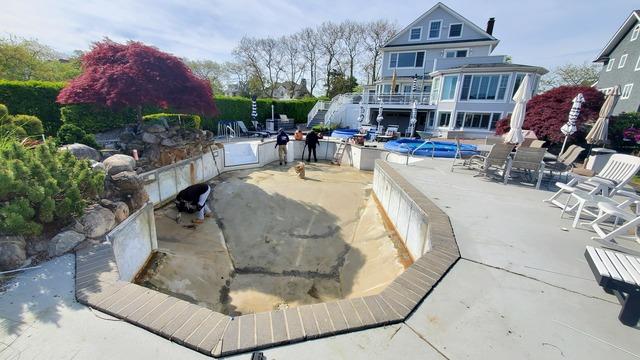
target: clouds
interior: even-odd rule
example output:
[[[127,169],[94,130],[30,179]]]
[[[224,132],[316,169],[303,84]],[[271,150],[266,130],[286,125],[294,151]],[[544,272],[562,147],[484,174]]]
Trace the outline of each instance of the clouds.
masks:
[[[242,36],[278,36],[294,32],[304,27],[317,25],[324,21],[340,21],[346,19],[365,21],[386,17],[404,27],[433,4],[417,0],[397,2],[374,0],[341,1],[297,0],[204,0],[182,1],[172,0],[104,1],[66,0],[20,0],[4,4],[0,17],[3,35],[13,34],[29,38],[35,38],[60,51],[69,52],[78,49],[88,49],[92,42],[108,37],[116,41],[137,40],[153,45],[182,57],[223,61],[231,59],[231,51]],[[591,61],[636,5],[634,0],[585,1],[581,0],[539,0],[534,2],[471,0],[451,0],[446,4],[483,28],[489,16],[497,18],[495,35],[502,41],[495,54],[512,54],[514,62],[551,67],[568,62]]]

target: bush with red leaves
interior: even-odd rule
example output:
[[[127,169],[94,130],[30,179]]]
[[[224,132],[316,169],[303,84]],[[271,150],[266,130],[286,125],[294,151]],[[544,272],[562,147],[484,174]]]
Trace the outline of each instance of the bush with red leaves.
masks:
[[[525,119],[522,129],[529,130],[533,130],[539,138],[554,144],[561,143],[565,137],[559,129],[568,121],[569,112],[573,104],[572,100],[579,93],[583,94],[585,101],[582,105],[581,111],[576,123],[578,131],[573,137],[580,136],[584,136],[583,124],[588,121],[597,119],[598,114],[604,100],[604,96],[601,92],[594,88],[582,86],[561,86],[535,96],[527,103]],[[510,128],[509,126],[510,118],[508,117],[498,121],[496,128],[496,134],[501,135],[508,132]]]
[[[140,108],[144,106],[152,106],[171,109],[177,111],[213,116],[217,112],[210,83],[195,76],[191,71],[179,58],[138,42],[130,42],[121,45],[108,39],[94,44],[93,49],[82,57],[82,74],[70,82],[58,95],[57,102],[63,104],[97,104],[112,108]]]

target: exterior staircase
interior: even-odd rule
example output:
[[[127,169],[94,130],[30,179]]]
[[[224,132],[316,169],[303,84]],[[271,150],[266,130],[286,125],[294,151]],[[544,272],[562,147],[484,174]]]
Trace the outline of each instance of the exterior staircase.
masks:
[[[314,126],[320,124],[324,124],[325,120],[325,116],[327,112],[327,110],[322,109],[317,111],[317,112],[312,119],[307,125],[307,128],[310,129]]]

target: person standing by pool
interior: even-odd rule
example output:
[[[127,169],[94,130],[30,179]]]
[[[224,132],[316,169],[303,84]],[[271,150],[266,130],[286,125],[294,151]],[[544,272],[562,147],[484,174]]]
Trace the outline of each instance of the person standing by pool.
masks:
[[[288,136],[283,129],[280,129],[278,135],[276,139],[276,146],[278,149],[278,153],[279,157],[280,165],[287,164],[286,158],[287,152],[287,143],[290,141]]]
[[[184,212],[191,213],[198,212],[197,219],[192,220],[193,223],[200,224],[204,222],[204,217],[210,217],[212,212],[207,203],[208,198],[211,191],[211,187],[205,183],[192,185],[179,192],[175,201],[176,206],[179,212]]]
[[[308,158],[307,162],[310,162],[311,158],[311,154],[313,151],[314,162],[317,162],[316,149],[316,147],[319,143],[319,141],[317,133],[312,129],[307,135],[306,138],[306,144],[308,148]]]

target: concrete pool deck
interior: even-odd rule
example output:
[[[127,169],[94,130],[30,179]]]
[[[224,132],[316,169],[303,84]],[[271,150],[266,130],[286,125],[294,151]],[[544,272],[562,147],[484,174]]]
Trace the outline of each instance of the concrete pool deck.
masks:
[[[615,298],[603,292],[597,285],[583,257],[585,245],[598,245],[589,239],[592,233],[586,230],[570,228],[571,218],[560,219],[558,209],[541,202],[549,193],[515,185],[507,186],[471,176],[470,172],[456,169],[454,173],[449,172],[450,160],[429,159],[410,166],[391,165],[411,183],[439,206],[451,219],[462,257],[419,307],[404,323],[265,350],[266,359],[297,359],[307,357],[351,359],[388,358],[451,359],[474,358],[509,359],[531,358],[538,359],[637,359],[640,355],[640,344],[637,340],[638,330],[622,326],[617,319],[620,306]],[[72,358],[110,359],[114,358],[197,359],[206,357],[129,324],[118,321],[80,305],[73,300],[74,275],[71,255],[18,275],[0,297],[1,334],[0,359]],[[250,359],[248,353],[235,358]]]

